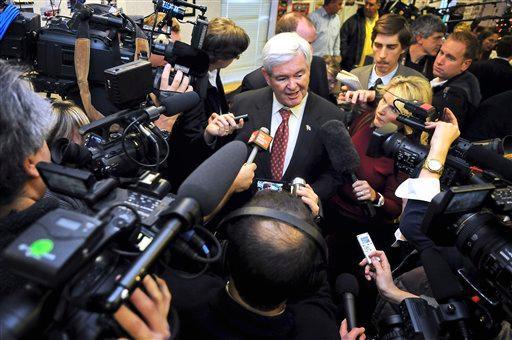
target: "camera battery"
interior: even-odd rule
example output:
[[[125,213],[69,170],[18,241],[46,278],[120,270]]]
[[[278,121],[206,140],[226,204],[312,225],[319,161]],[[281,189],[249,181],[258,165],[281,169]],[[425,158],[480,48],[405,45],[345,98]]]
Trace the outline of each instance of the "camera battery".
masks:
[[[101,233],[101,221],[95,218],[72,211],[61,209],[57,209],[42,217],[21,234],[15,241],[8,245],[3,254],[4,261],[9,269],[30,280],[54,288],[64,282],[79,269],[85,259],[89,257],[90,251],[89,247],[94,245],[97,238]]]

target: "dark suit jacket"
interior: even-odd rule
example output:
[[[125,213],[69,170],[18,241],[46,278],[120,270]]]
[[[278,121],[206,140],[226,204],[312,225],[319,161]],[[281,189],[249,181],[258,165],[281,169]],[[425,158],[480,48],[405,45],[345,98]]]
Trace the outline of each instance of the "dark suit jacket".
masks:
[[[512,67],[506,60],[500,59],[489,59],[491,60],[480,61],[473,63],[468,70],[475,75],[480,84],[480,89],[483,100],[505,91],[512,90]]]
[[[335,191],[337,186],[341,181],[335,172],[329,159],[325,146],[320,138],[321,126],[326,122],[333,119],[343,121],[343,113],[333,104],[311,92],[309,92],[297,140],[290,163],[283,176],[282,181],[289,182],[296,177],[302,177],[310,184],[317,195],[323,200],[329,198]],[[252,132],[266,126],[270,131],[271,123],[271,115],[273,99],[273,93],[270,87],[242,93],[235,97],[231,111],[235,114],[247,113],[250,117],[243,129],[237,134],[236,139],[247,142]],[[255,161],[257,165],[256,178],[271,179],[270,152],[260,152],[256,157]]]
[[[313,56],[310,69],[310,80],[309,89],[313,92],[329,101],[329,90],[327,77],[326,64],[323,58],[317,56]],[[244,77],[242,83],[241,92],[258,89],[268,86],[260,68],[258,68]]]

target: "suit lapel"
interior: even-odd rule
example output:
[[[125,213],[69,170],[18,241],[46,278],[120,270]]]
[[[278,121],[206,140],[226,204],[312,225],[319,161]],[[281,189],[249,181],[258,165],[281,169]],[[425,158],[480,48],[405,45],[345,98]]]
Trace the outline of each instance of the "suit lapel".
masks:
[[[363,82],[362,86],[364,86],[367,90],[369,86],[369,81],[373,66],[373,64],[371,65],[366,66],[365,72],[363,74]]]
[[[249,117],[253,120],[253,124],[255,131],[265,126],[270,131],[271,127],[271,123],[273,94],[272,90],[269,86],[256,101],[254,104],[255,109]],[[261,177],[264,178],[272,178],[270,168],[270,150],[266,152],[260,152],[257,157],[261,159],[257,162],[260,167],[257,171],[262,174]]]
[[[317,127],[316,120],[317,116],[314,111],[315,105],[315,99],[310,93],[307,100],[300,126],[299,132],[291,160],[283,176],[283,181],[291,181],[290,174],[298,174],[301,166],[306,163],[305,161],[308,155],[308,151],[313,143],[316,133],[313,129]]]

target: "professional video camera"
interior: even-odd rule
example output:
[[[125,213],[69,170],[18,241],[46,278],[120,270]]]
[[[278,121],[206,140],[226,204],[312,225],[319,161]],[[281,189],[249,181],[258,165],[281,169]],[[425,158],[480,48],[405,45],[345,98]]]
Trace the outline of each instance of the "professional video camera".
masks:
[[[92,339],[119,336],[110,315],[124,302],[146,274],[157,270],[154,265],[170,250],[180,250],[195,260],[207,264],[216,260],[220,255],[220,246],[214,236],[201,227],[203,217],[211,213],[218,204],[231,185],[247,156],[247,148],[243,142],[230,142],[195,170],[181,186],[176,196],[168,194],[168,187],[158,174],[147,172],[139,180],[126,183],[110,178],[96,182],[90,172],[47,163],[39,163],[37,167],[49,189],[68,195],[84,199],[95,213],[90,215],[59,209],[46,214],[28,228],[3,251],[4,265],[31,282],[30,287],[8,297],[0,305],[0,319],[3,338],[10,339],[31,337]]]
[[[396,120],[412,128],[414,132],[410,137],[397,132],[398,127],[391,123],[374,130],[367,152],[369,157],[385,157],[394,158],[397,169],[416,178],[428,153],[428,148],[419,142],[421,134],[429,131],[425,128],[425,121],[435,121],[442,117],[435,108],[428,104],[415,101],[408,101],[398,98],[394,102],[395,107],[399,114]],[[496,173],[508,179],[512,179],[511,163],[500,155],[512,152],[511,138],[488,140],[473,143],[459,137],[453,144],[448,155],[442,176],[440,180],[443,187],[458,184],[466,184],[472,182],[478,183],[492,181],[496,177]],[[396,106],[396,101],[403,102],[410,115],[403,114]],[[475,164],[483,169],[471,167]]]
[[[105,84],[104,70],[133,61],[136,48],[136,39],[142,36],[152,42],[154,31],[143,31],[132,18],[109,6],[97,4],[79,5],[71,18],[56,16],[49,21],[45,27],[41,28],[39,15],[20,12],[10,26],[0,44],[0,58],[16,59],[32,67],[35,73],[30,74],[37,91],[59,94],[64,97],[73,91],[77,92],[77,77],[75,69],[75,43],[77,38],[88,38],[90,42],[89,67],[88,80],[91,85],[101,86]],[[201,11],[202,15],[198,16],[194,24],[191,46],[180,42],[169,47],[160,45],[153,48],[154,53],[164,54],[167,61],[182,71],[189,69],[191,75],[203,75],[208,69],[208,57],[201,49],[206,33],[208,22],[204,14],[207,8],[183,1],[175,0],[170,2],[155,0],[155,11],[164,11],[170,16],[183,17],[185,7],[192,7]],[[143,59],[149,57],[142,54]]]
[[[466,297],[451,300],[435,309],[422,299],[406,299],[400,305],[400,316],[394,315],[383,320],[380,325],[380,333],[386,338],[392,335],[396,338],[414,338],[437,339],[443,336],[453,338],[459,322],[465,320],[466,331],[474,338],[494,338],[501,329],[503,320],[512,321],[512,232],[510,221],[512,206],[512,187],[508,181],[499,181],[495,184],[482,184],[452,187],[440,193],[431,201],[421,225],[421,230],[439,246],[455,246],[472,263],[457,269],[457,275],[467,288]],[[448,284],[443,278],[436,278],[437,281]],[[429,281],[433,279],[427,271]]]

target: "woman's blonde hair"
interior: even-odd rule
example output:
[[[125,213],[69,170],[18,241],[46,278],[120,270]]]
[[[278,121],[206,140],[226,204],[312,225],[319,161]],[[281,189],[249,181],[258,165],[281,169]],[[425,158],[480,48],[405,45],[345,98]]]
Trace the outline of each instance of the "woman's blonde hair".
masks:
[[[407,77],[403,76],[398,76],[393,78],[387,85],[379,88],[379,92],[383,95],[387,92],[391,94],[395,97],[407,100],[414,100],[429,104],[432,102],[433,92],[430,83],[425,78],[417,76],[411,76]],[[412,113],[405,109],[402,102],[397,101],[395,104],[398,110],[405,115],[410,116]],[[404,126],[405,133],[410,135],[413,131],[409,126]],[[422,136],[422,142],[425,137]]]
[[[58,139],[61,138],[67,138],[71,140],[73,137],[73,133],[81,127],[90,123],[89,119],[80,107],[71,101],[54,101],[52,104],[52,113],[55,118],[54,121],[55,123],[47,140],[49,146]]]

